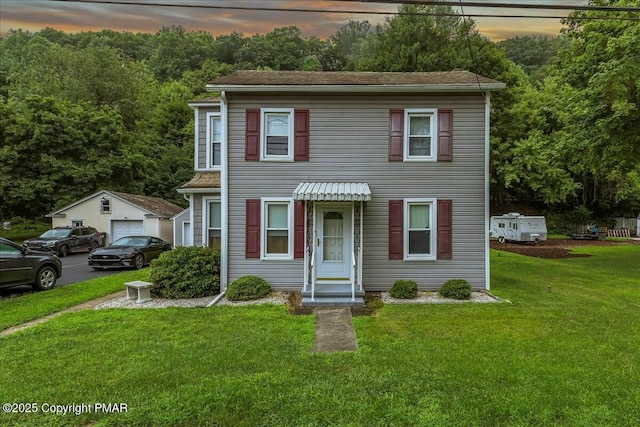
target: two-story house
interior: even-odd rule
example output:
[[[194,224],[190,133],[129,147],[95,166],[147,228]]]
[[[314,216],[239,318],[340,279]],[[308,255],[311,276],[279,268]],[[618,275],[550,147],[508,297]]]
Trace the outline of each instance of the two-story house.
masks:
[[[244,275],[257,275],[267,280],[275,290],[302,291],[304,304],[314,305],[326,302],[362,303],[364,291],[387,291],[397,279],[414,279],[422,290],[437,290],[447,280],[455,278],[467,279],[476,290],[489,288],[488,200],[490,92],[503,89],[505,84],[464,71],[417,73],[238,71],[210,82],[206,88],[221,95],[189,104],[195,111],[195,177],[178,190],[190,199],[189,226],[177,225],[191,234],[188,240],[194,244],[221,247],[221,287]]]

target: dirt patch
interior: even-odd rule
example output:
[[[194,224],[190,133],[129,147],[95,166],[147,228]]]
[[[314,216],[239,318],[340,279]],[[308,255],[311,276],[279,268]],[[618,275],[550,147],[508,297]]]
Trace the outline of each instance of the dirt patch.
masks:
[[[579,254],[571,252],[575,247],[592,246],[609,246],[636,245],[640,244],[638,240],[619,241],[609,240],[573,240],[568,238],[566,239],[550,239],[537,245],[520,243],[500,243],[496,240],[490,240],[490,246],[491,248],[515,253],[528,256],[540,258],[557,259],[579,257],[589,257],[589,254]]]

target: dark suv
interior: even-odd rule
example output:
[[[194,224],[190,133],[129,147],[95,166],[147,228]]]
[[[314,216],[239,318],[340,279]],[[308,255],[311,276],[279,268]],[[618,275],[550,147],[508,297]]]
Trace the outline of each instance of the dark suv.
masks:
[[[0,238],[0,288],[11,287],[27,284],[31,285],[37,290],[47,290],[54,287],[57,279],[62,275],[62,266],[61,262],[57,256],[44,252],[34,251],[30,249],[22,247],[4,238]]]
[[[103,245],[103,234],[97,231],[94,227],[81,226],[79,227],[56,227],[45,232],[40,237],[24,241],[24,246],[33,250],[44,250],[56,253],[62,258],[72,252],[85,251],[89,252]]]

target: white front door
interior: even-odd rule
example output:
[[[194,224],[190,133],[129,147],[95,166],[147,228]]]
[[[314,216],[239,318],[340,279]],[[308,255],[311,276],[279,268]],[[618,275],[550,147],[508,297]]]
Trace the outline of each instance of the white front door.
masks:
[[[317,205],[316,216],[317,231],[316,240],[316,256],[318,260],[316,276],[318,280],[351,281],[352,247],[352,204],[346,205]]]

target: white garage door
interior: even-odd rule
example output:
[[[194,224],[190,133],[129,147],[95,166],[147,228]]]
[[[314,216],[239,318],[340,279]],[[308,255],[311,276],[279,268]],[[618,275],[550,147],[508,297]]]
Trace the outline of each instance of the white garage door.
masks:
[[[133,235],[144,235],[143,220],[113,220],[111,223],[111,235],[109,241],[113,242],[122,237]]]

